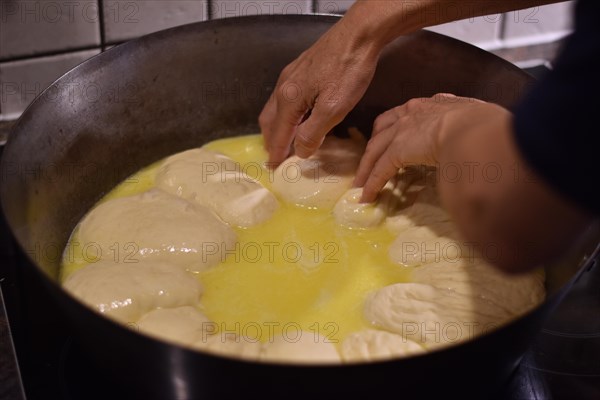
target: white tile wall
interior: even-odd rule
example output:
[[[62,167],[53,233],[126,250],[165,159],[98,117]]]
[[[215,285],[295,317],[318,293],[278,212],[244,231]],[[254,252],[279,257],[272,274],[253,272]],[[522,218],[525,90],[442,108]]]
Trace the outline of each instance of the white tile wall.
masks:
[[[208,19],[208,0],[104,0],[103,6],[106,43],[113,43],[128,40],[146,34],[184,24]]]
[[[318,0],[316,7],[316,12],[322,13],[335,14],[342,14],[346,12],[354,2],[354,0]]]
[[[53,56],[41,57],[9,62],[0,63],[0,106],[2,110],[3,119],[12,119],[18,117],[32,100],[56,79],[73,67],[100,52],[99,50],[90,50]]]
[[[572,11],[574,0],[560,3],[498,15],[493,15],[463,20],[435,26],[426,29],[450,36],[489,50],[505,47],[516,47],[531,44],[550,42],[564,36],[572,30]],[[344,14],[355,0],[317,0],[316,11],[322,13]]]
[[[505,15],[505,26],[503,34],[504,45],[508,47],[513,47],[548,42],[555,40],[569,33],[573,27],[573,1],[555,4],[512,12]]]
[[[492,15],[462,20],[443,24],[427,28],[429,30],[439,33],[467,42],[485,49],[491,49],[501,47],[500,35],[502,23],[502,14]]]
[[[239,16],[254,15],[292,14],[303,14],[312,12],[312,4],[311,0],[213,0],[211,4],[211,18],[222,18]]]
[[[104,18],[104,45],[117,43],[159,30],[179,25],[208,19],[260,14],[292,14],[312,12],[342,14],[353,4],[353,0],[102,0],[0,0],[0,62],[0,82],[2,91],[0,101],[0,119],[15,118],[39,92],[67,69],[96,53],[97,50],[69,53],[70,50],[100,46],[100,10]],[[572,30],[572,1],[552,5],[495,16],[480,17],[436,26],[430,29],[491,50],[500,47],[513,47],[536,43],[552,42]],[[58,55],[36,58],[36,54],[63,53]],[[103,4],[102,10],[98,9],[98,4]]]
[[[98,7],[96,0],[59,1],[25,0],[0,0],[0,60],[17,57],[31,56],[37,53],[45,53],[100,45],[100,33]]]

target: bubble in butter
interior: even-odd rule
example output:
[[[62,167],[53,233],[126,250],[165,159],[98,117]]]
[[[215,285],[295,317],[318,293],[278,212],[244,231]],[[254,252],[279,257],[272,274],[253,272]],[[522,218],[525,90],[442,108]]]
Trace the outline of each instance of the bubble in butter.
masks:
[[[268,221],[249,228],[234,228],[238,236],[236,248],[227,250],[216,247],[211,251],[221,251],[222,263],[196,275],[204,287],[201,303],[202,310],[221,332],[232,332],[266,341],[275,334],[294,335],[298,329],[323,336],[332,343],[341,343],[350,333],[371,327],[362,314],[366,296],[371,292],[394,283],[409,281],[411,268],[400,267],[389,260],[386,250],[395,237],[383,225],[365,230],[352,230],[336,224],[331,210],[303,208],[288,204],[280,200],[281,206]],[[270,190],[275,171],[264,166],[267,157],[260,134],[217,140],[206,144],[204,148],[222,153],[238,163],[243,173],[258,180]],[[154,186],[154,177],[160,161],[133,175],[105,196],[104,201],[143,192]],[[82,260],[64,258],[62,279],[86,264]],[[71,241],[76,242],[76,231]]]

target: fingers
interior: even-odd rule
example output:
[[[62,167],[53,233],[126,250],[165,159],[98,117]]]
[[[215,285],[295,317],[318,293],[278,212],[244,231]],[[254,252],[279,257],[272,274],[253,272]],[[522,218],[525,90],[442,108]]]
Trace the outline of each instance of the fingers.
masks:
[[[388,147],[381,157],[376,163],[366,181],[363,188],[363,193],[361,199],[361,203],[369,203],[375,201],[378,194],[389,180],[396,174],[397,174],[400,167],[393,154],[393,151]]]
[[[373,124],[373,128],[372,130],[371,137],[374,137],[386,129],[392,126],[398,119],[398,115],[399,107],[396,107],[385,112],[379,115],[375,120]]]
[[[273,133],[271,126],[273,120],[275,116],[276,110],[275,98],[272,93],[269,99],[264,106],[260,114],[258,119],[259,125],[263,138],[265,150],[269,151],[270,140]]]
[[[324,106],[323,103],[317,103],[310,116],[297,128],[294,143],[295,154],[302,158],[307,158],[316,152],[323,142],[326,135],[338,124],[342,121],[343,117],[337,116],[330,106]]]
[[[364,185],[372,171],[375,164],[386,151],[394,138],[394,130],[390,128],[382,132],[376,137],[372,137],[369,142],[361,159],[354,182],[354,187],[361,187]]]
[[[277,165],[284,161],[290,153],[290,149],[298,126],[310,108],[309,101],[299,96],[293,97],[287,97],[283,89],[276,89],[277,93],[274,97],[274,100],[265,106],[263,123],[266,129],[264,132],[267,149],[269,153],[269,163],[272,165]]]

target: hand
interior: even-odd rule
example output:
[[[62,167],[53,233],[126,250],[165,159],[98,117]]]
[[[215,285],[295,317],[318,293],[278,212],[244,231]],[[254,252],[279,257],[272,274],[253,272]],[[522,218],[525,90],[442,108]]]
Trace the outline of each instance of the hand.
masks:
[[[343,18],[326,33],[318,41],[284,69],[270,98],[259,116],[259,123],[264,137],[265,147],[269,154],[269,162],[276,165],[280,163],[289,155],[293,141],[296,155],[304,158],[308,157],[318,149],[327,133],[344,119],[364,94],[374,74],[380,50],[376,42],[360,40],[354,35],[355,31]]]
[[[357,187],[364,186],[361,202],[372,202],[388,180],[394,176],[402,166],[418,164],[436,166],[438,159],[438,148],[448,128],[445,124],[448,115],[458,110],[484,103],[480,100],[455,96],[451,94],[438,94],[430,98],[415,98],[400,106],[392,109],[380,115],[374,122],[372,134],[360,163],[354,183]]]

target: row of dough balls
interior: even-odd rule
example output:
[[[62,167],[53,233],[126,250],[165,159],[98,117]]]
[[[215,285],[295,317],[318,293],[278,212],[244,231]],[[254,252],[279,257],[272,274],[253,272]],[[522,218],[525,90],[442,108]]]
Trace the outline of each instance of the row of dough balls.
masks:
[[[232,226],[248,227],[268,219],[278,207],[277,198],[259,183],[233,172],[240,167],[227,157],[202,149],[194,149],[169,157],[157,172],[156,188],[139,195],[105,202],[88,214],[79,227],[79,238],[82,243],[95,242],[107,250],[115,243],[136,243],[141,264],[111,264],[108,260],[87,266],[66,281],[64,286],[78,297],[105,314],[125,323],[133,323],[142,331],[185,345],[244,356],[291,361],[339,361],[339,356],[331,343],[303,340],[293,343],[279,339],[267,345],[209,335],[196,325],[193,335],[176,336],[191,330],[168,328],[179,326],[195,326],[189,319],[201,324],[209,321],[197,309],[202,291],[197,280],[185,271],[200,271],[219,263],[237,241]],[[428,348],[464,340],[470,337],[446,331],[441,335],[422,335],[440,329],[439,324],[468,323],[486,326],[504,322],[539,303],[543,298],[543,279],[539,274],[518,278],[508,278],[480,260],[436,260],[433,253],[405,253],[402,244],[408,241],[422,243],[427,248],[437,245],[461,247],[461,242],[451,221],[439,205],[434,184],[411,185],[413,179],[405,176],[388,184],[377,202],[369,205],[359,204],[361,190],[350,188],[364,145],[361,141],[328,138],[317,155],[307,160],[291,157],[279,167],[274,176],[271,189],[283,200],[302,206],[333,209],[333,215],[340,224],[353,228],[369,228],[383,223],[398,236],[389,249],[389,257],[399,265],[415,267],[414,283],[401,283],[380,289],[371,295],[365,304],[365,316],[378,329],[354,333],[341,344],[339,353],[345,361],[367,360],[418,353]],[[416,197],[412,205],[396,212],[396,208],[406,195]],[[207,243],[220,245],[220,251],[205,251]],[[292,178],[288,173],[300,166],[300,179]],[[214,165],[227,174],[214,173]],[[172,322],[162,324],[161,317]],[[178,318],[186,323],[176,324]],[[131,286],[140,287],[137,293]]]
[[[305,331],[292,341],[282,336],[275,337],[267,343],[260,343],[241,336],[208,331],[206,327],[214,326],[199,308],[202,291],[201,283],[189,272],[197,272],[218,264],[227,251],[206,252],[206,244],[218,244],[223,250],[234,248],[237,239],[232,226],[247,227],[266,221],[279,206],[275,196],[258,182],[241,174],[239,166],[223,155],[200,148],[183,152],[167,158],[157,172],[154,188],[140,194],[107,201],[94,208],[77,227],[77,238],[82,243],[95,243],[101,248],[100,260],[87,265],[67,278],[64,285],[68,292],[113,320],[154,337],[189,347],[246,358],[291,362],[333,362],[375,359],[422,351],[421,346],[389,332],[369,330],[352,334],[341,345],[339,351],[323,337]],[[273,183],[273,191],[286,201],[305,207],[331,208],[350,185],[363,149],[362,142],[329,138],[316,156],[319,161],[290,158],[279,168]],[[131,262],[114,261],[111,248],[115,245],[134,243],[137,250]],[[288,171],[291,162],[297,162],[302,172],[299,178],[290,179]]]
[[[99,249],[100,258],[114,259],[115,242],[120,248],[132,243],[136,249],[134,259],[163,260],[189,271],[200,272],[223,261],[223,255],[234,249],[237,241],[233,227],[248,228],[268,220],[279,207],[276,195],[284,201],[301,206],[330,209],[351,185],[363,149],[361,141],[332,138],[327,139],[317,154],[306,161],[292,156],[274,172],[271,191],[244,173],[242,167],[226,156],[201,148],[185,151],[167,158],[156,172],[155,187],[141,194],[110,200],[100,204],[85,216],[77,228],[77,238],[80,243],[94,243]]]

